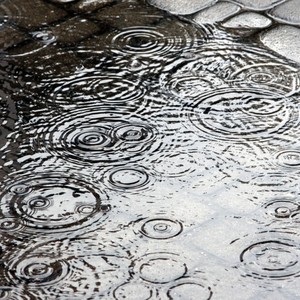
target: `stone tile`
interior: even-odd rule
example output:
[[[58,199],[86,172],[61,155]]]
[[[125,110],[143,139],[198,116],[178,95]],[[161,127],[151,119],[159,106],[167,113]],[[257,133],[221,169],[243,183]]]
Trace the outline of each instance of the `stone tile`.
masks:
[[[287,23],[295,25],[300,25],[300,4],[299,0],[290,0],[288,1],[283,3],[277,6],[271,10],[268,14],[272,17],[278,21],[283,23]]]
[[[200,10],[210,6],[217,2],[217,0],[165,0],[148,0],[149,3],[159,8],[170,12],[174,14],[185,15],[187,15],[195,13]]]
[[[275,27],[260,35],[260,40],[265,46],[287,58],[293,60],[298,63],[300,63],[300,29],[292,26],[284,25],[280,25]]]
[[[193,17],[194,21],[195,21],[200,24],[201,23],[209,23],[220,22],[236,13],[240,10],[240,6],[236,4],[228,2],[219,2],[214,5],[199,12]]]
[[[7,0],[0,3],[0,15],[4,18],[22,27],[29,29],[38,27],[46,25],[51,23],[62,18],[68,14],[64,10],[60,9],[54,5],[45,2],[40,0],[32,0],[28,1],[20,0]]]
[[[59,24],[52,28],[52,33],[56,38],[57,41],[65,44],[78,42],[86,38],[99,31],[100,31],[100,29],[97,25],[92,22],[88,20],[83,18],[75,17]]]
[[[118,0],[83,0],[73,4],[70,8],[74,11],[78,13],[84,13],[91,12],[104,7],[108,5],[116,2]]]
[[[269,27],[272,23],[272,21],[268,18],[260,14],[253,12],[245,12],[243,13],[235,16],[231,18],[222,24],[223,26],[227,28],[240,29],[260,29]]]
[[[252,9],[255,10],[265,10],[271,8],[285,0],[235,0],[233,1],[239,4],[240,4],[246,8]]]
[[[0,46],[1,50],[4,50],[8,48],[16,45],[27,39],[26,35],[23,33],[12,27],[8,26],[4,26],[4,28],[2,27],[0,27]]]

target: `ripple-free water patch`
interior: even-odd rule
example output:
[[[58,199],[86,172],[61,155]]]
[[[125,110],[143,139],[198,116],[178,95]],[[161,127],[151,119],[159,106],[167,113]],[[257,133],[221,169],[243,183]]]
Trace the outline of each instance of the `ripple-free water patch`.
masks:
[[[186,104],[184,110],[186,116],[192,125],[203,134],[211,139],[231,141],[254,140],[270,139],[278,134],[286,131],[297,124],[299,111],[293,99],[286,98],[282,95],[265,90],[238,88],[219,89],[203,94],[194,101]]]
[[[106,214],[102,209],[107,199],[106,195],[90,184],[80,179],[72,177],[66,177],[62,174],[56,173],[43,173],[34,175],[25,174],[22,178],[18,178],[12,183],[8,181],[8,187],[4,187],[4,191],[1,196],[1,214],[3,218],[2,227],[8,226],[14,228],[13,224],[18,227],[18,223],[24,227],[23,231],[41,232],[46,233],[67,232],[83,228],[102,218]],[[18,222],[13,219],[9,218],[16,218]],[[12,220],[11,223],[6,223]]]

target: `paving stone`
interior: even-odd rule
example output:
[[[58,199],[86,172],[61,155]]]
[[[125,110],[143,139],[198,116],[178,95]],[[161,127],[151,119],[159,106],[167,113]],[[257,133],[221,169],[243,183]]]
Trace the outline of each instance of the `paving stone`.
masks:
[[[18,44],[27,39],[26,35],[23,33],[12,27],[8,26],[1,26],[0,29],[0,49],[3,50]]]
[[[199,12],[195,15],[193,19],[198,23],[211,23],[223,21],[225,19],[235,14],[236,13],[240,10],[240,6],[236,4],[228,2],[219,2],[214,5]]]
[[[280,25],[275,27],[260,35],[260,39],[263,44],[272,50],[284,56],[289,59],[293,60],[300,63],[300,29],[292,26],[286,25]]]
[[[62,18],[67,15],[67,12],[49,3],[39,0],[32,0],[28,1],[20,0],[7,0],[0,3],[0,16],[22,27],[29,29],[46,25],[51,23]]]
[[[87,12],[91,12],[104,7],[108,5],[116,2],[118,0],[83,0],[73,4],[70,8],[74,11],[78,13],[82,13],[82,12],[86,13]]]
[[[269,15],[278,21],[283,23],[287,23],[295,25],[300,25],[300,4],[299,0],[290,0],[279,5],[272,9],[269,13]]]
[[[241,14],[240,14],[233,17],[228,20],[222,24],[223,26],[227,28],[240,29],[260,29],[269,27],[272,23],[272,21],[268,18],[260,14],[253,12],[246,12]]]
[[[200,10],[210,6],[217,2],[217,0],[165,0],[148,0],[149,3],[161,9],[166,10],[174,14],[185,15],[191,14],[195,13]]]
[[[71,19],[70,19],[57,25],[52,29],[52,33],[56,38],[57,41],[63,43],[74,43],[83,40],[83,39],[88,37],[97,32],[101,30],[100,29],[97,25],[92,22],[88,20],[83,18],[76,17]]]
[[[271,8],[280,3],[284,1],[285,0],[233,0],[237,3],[242,5],[246,8],[252,9],[255,10],[265,10]]]

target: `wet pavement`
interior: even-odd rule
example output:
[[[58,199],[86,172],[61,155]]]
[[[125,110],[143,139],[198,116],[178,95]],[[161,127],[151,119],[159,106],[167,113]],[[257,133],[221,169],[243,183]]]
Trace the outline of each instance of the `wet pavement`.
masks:
[[[205,0],[178,1],[172,0],[127,1],[103,0],[1,0],[0,4],[1,26],[0,76],[2,85],[0,103],[0,179],[0,299],[124,299],[135,300],[158,299],[190,300],[215,299],[300,299],[300,199],[299,195],[300,151],[299,139],[300,127],[299,93],[300,89],[300,7],[296,0],[243,0],[227,1]]]

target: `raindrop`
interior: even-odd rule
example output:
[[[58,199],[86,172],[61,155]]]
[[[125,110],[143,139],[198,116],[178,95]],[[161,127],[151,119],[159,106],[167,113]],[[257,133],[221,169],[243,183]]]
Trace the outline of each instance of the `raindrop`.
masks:
[[[137,190],[144,189],[148,185],[150,180],[149,176],[147,172],[144,168],[134,166],[130,167],[125,166],[123,167],[119,167],[113,168],[103,174],[103,179],[107,186],[113,189],[118,189],[123,191],[132,190]],[[98,177],[96,171],[95,175]]]
[[[264,206],[266,210],[266,213],[271,216],[277,218],[290,218],[292,214],[298,210],[299,206],[297,202],[291,200],[285,199],[273,199],[273,200],[269,202]]]
[[[106,199],[106,195],[100,192],[94,187],[84,181],[73,178],[68,178],[58,173],[43,174],[33,176],[28,176],[24,178],[18,179],[18,185],[30,186],[30,191],[24,194],[13,194],[5,192],[0,196],[1,200],[1,212],[7,221],[2,223],[2,226],[9,226],[8,219],[18,216],[20,224],[24,225],[26,230],[40,230],[46,233],[70,231],[85,227],[94,221],[102,217],[105,212],[101,210],[101,206]]]
[[[192,125],[203,133],[205,133],[207,137],[219,140],[233,141],[270,139],[275,135],[284,132],[295,125],[297,121],[297,111],[296,104],[275,93],[264,90],[228,88],[216,90],[203,94],[193,103],[186,104],[185,108],[186,114]]]
[[[300,79],[298,70],[290,66],[284,64],[274,63],[263,63],[259,64],[256,64],[245,66],[233,72],[230,76],[228,80],[237,85],[243,87],[249,87],[249,85],[254,87],[280,91],[291,92],[297,89],[300,83]]]
[[[28,257],[20,261],[19,261],[12,265],[8,272],[8,274],[12,281],[25,283],[30,286],[31,285],[36,286],[51,285],[56,284],[60,281],[64,279],[68,273],[69,268],[67,262],[62,260],[56,260],[46,257]]]
[[[253,244],[248,247],[242,252],[240,256],[240,260],[245,268],[248,275],[249,276],[257,278],[267,278],[275,280],[279,280],[286,279],[293,276],[298,276],[300,271],[299,254],[299,249],[292,244],[287,242],[281,241],[271,240],[269,241],[265,241]]]
[[[169,298],[169,299],[176,300],[184,299],[195,300],[208,300],[212,298],[212,291],[208,288],[200,284],[191,282],[187,282],[185,283],[181,283],[173,286],[168,290],[167,294]]]
[[[131,160],[138,160],[143,153],[152,152],[161,147],[161,140],[162,134],[157,132],[153,126],[141,118],[125,116],[127,114],[109,113],[95,110],[81,111],[79,110],[72,114],[68,114],[57,117],[49,121],[50,126],[46,126],[41,129],[34,128],[32,132],[32,145],[34,149],[45,148],[54,155],[70,161],[82,164],[100,163],[109,163],[126,161]]]
[[[187,270],[186,264],[178,260],[179,258],[177,255],[169,253],[152,253],[143,256],[143,258],[139,260],[134,262],[135,272],[139,274],[140,278],[147,282],[150,282],[156,284],[162,284],[167,283],[173,281],[182,277],[186,274]]]
[[[154,293],[152,288],[141,283],[128,282],[123,284],[113,291],[114,299],[119,300],[126,299],[128,298],[132,300],[144,300],[151,299]]]
[[[151,56],[155,58],[178,52],[185,48],[202,43],[207,39],[207,34],[199,26],[198,30],[193,30],[193,27],[188,25],[187,23],[177,21],[166,17],[162,23],[155,27],[149,26],[136,26],[125,28],[113,36],[108,36],[108,40],[111,44],[111,51],[126,55],[131,54],[142,56]],[[172,24],[169,24],[171,20]]]
[[[181,233],[183,229],[183,225],[178,221],[170,219],[164,218],[152,218],[154,219],[149,219],[145,221],[143,219],[143,224],[141,225],[140,232],[145,236],[149,238],[156,239],[169,239],[177,236]]]
[[[300,151],[298,150],[284,150],[286,151],[281,151],[276,154],[275,159],[276,157],[276,162],[281,166],[289,168],[293,168],[298,169],[300,165]]]

